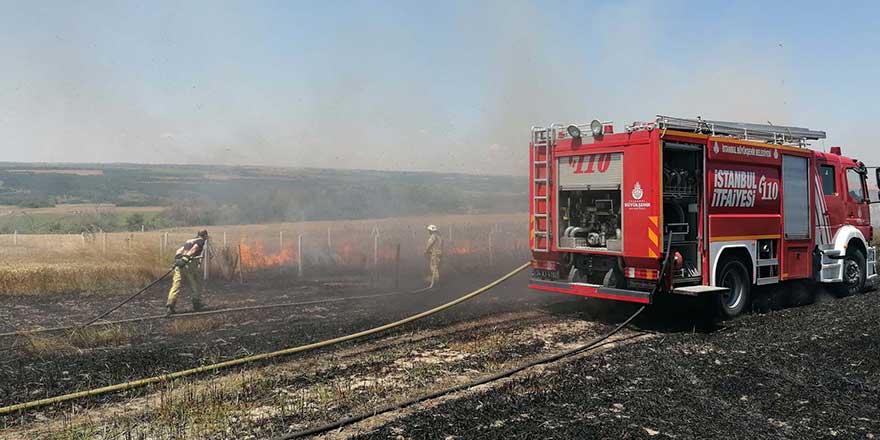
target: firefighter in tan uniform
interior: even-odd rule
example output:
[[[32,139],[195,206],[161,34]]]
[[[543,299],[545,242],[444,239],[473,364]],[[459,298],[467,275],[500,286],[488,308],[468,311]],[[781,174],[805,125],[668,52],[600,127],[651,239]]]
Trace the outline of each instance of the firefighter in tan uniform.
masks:
[[[440,268],[442,257],[443,240],[440,235],[438,227],[434,225],[430,225],[426,227],[429,232],[429,236],[425,252],[426,257],[429,259],[430,277],[430,284],[433,286],[440,282]]]
[[[167,300],[166,305],[168,316],[176,313],[175,306],[183,284],[187,284],[191,291],[192,297],[193,311],[199,311],[203,309],[203,304],[201,300],[202,289],[201,262],[202,254],[208,239],[208,233],[205,229],[198,232],[197,237],[186,242],[176,251],[172,283]]]

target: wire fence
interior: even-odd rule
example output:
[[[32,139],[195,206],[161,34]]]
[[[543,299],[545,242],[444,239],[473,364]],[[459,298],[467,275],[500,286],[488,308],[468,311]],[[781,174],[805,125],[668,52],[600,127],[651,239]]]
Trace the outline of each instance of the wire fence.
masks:
[[[206,227],[211,235],[203,266],[205,278],[245,281],[250,274],[275,271],[298,277],[322,276],[348,273],[368,275],[374,279],[398,279],[400,274],[421,273],[427,267],[424,254],[428,236],[426,225],[437,224],[443,238],[444,266],[459,271],[477,271],[521,261],[529,255],[527,215],[522,214],[505,215],[463,215],[432,218],[420,217],[374,220],[331,221]],[[137,270],[146,278],[169,267],[179,247],[201,227],[193,227],[159,231],[41,235],[10,234],[0,235],[0,271],[15,272],[51,267],[81,268],[83,278],[88,278],[92,266]],[[17,287],[0,285],[0,292]]]

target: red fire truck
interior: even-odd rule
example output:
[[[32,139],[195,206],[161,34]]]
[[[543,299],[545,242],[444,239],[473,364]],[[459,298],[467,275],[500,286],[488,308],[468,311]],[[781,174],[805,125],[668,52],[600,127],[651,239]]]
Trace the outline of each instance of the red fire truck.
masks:
[[[840,147],[832,147],[828,153],[807,149],[807,142],[825,138],[825,133],[804,128],[659,116],[653,122],[628,125],[622,133],[614,133],[613,124],[596,120],[587,125],[555,125],[533,128],[530,148],[532,277],[529,286],[538,290],[649,304],[657,295],[676,294],[695,296],[710,295],[722,318],[734,317],[747,308],[752,287],[799,279],[827,283],[842,295],[857,293],[877,278],[866,177],[868,173],[864,163],[842,156]]]

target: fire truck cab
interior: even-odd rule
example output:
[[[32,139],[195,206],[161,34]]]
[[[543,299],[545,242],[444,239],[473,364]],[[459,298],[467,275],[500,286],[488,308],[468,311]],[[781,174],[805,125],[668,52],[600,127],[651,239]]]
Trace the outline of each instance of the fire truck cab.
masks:
[[[828,284],[841,296],[858,293],[877,278],[865,164],[842,155],[839,146],[827,153],[807,149],[807,142],[825,138],[825,133],[804,128],[659,116],[651,123],[634,123],[618,134],[611,123],[596,120],[584,125],[554,125],[533,128],[530,149],[530,243],[533,257],[531,289],[650,304],[657,295],[674,294],[694,296],[711,295],[719,315],[731,318],[746,310],[753,286],[803,279]]]

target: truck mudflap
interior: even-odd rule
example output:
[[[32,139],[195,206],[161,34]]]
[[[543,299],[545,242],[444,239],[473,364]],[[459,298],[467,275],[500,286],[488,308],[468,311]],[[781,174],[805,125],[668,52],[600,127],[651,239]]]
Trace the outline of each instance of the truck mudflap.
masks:
[[[651,292],[613,288],[599,285],[583,283],[572,283],[566,282],[531,279],[529,285],[530,288],[544,291],[613,300],[639,303],[644,304],[650,304],[652,300]]]

